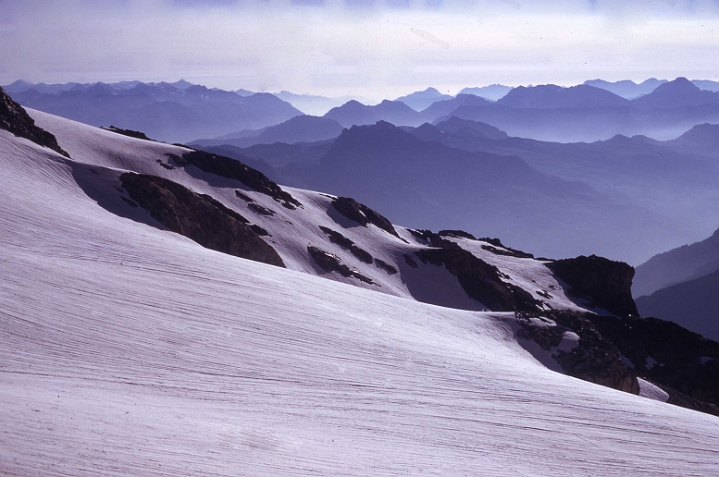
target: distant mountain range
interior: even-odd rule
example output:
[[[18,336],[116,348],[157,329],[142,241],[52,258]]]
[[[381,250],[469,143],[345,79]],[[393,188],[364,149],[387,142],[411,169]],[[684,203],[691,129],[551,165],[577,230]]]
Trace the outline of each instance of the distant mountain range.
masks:
[[[669,81],[665,79],[658,80],[654,78],[650,78],[638,84],[630,80],[625,80],[614,82],[610,82],[599,79],[585,81],[583,84],[607,90],[613,93],[628,99],[633,99],[651,93],[659,86]],[[694,85],[703,90],[716,92],[719,91],[719,82],[704,80],[691,80]]]
[[[225,151],[226,155],[241,154],[269,163],[274,169],[273,176],[284,183],[300,187],[324,188],[340,194],[355,195],[367,201],[378,200],[373,194],[362,195],[358,188],[367,189],[380,178],[387,176],[398,186],[411,181],[406,169],[416,167],[415,157],[423,157],[427,163],[440,164],[457,154],[456,150],[502,157],[519,158],[532,170],[563,181],[561,187],[569,191],[582,184],[584,193],[566,196],[564,201],[546,199],[502,200],[501,206],[512,208],[506,216],[535,217],[514,229],[506,224],[501,226],[487,214],[482,224],[474,211],[461,212],[464,218],[454,217],[455,223],[470,231],[493,229],[519,247],[544,255],[557,256],[595,252],[637,264],[666,249],[706,236],[719,213],[716,197],[719,186],[719,156],[719,149],[709,147],[719,126],[699,125],[673,141],[657,141],[641,136],[616,136],[608,140],[591,143],[553,143],[513,137],[492,125],[454,117],[433,125],[373,128],[364,129],[368,141],[377,147],[362,149],[359,139],[355,150],[347,148],[347,138],[360,133],[351,128],[336,140],[299,144],[257,144],[252,147]],[[404,201],[427,201],[422,218],[407,217],[397,208],[398,220],[419,220],[431,226],[443,227],[446,218],[435,188],[407,184],[404,189],[396,186],[392,193],[401,198],[409,190],[422,190],[417,197]],[[329,175],[335,166],[324,162],[330,154],[338,160],[346,156],[361,164],[373,161],[375,172],[346,172]],[[459,204],[473,203],[471,189],[456,188],[454,198]],[[567,234],[553,234],[547,223],[566,220]],[[395,212],[396,204],[373,204]],[[534,202],[541,205],[541,212],[531,212]],[[577,223],[568,217],[583,216]],[[454,210],[461,207],[444,205]],[[406,134],[415,137],[412,143]],[[538,219],[545,216],[546,223]]]
[[[505,96],[508,92],[512,90],[512,87],[496,84],[482,87],[470,87],[462,89],[458,94],[470,94],[482,97],[495,102]]]
[[[543,256],[558,257],[595,252],[640,263],[654,252],[687,236],[686,229],[659,212],[639,205],[628,197],[616,194],[608,187],[603,191],[576,180],[567,180],[542,172],[500,146],[517,140],[486,124],[464,129],[452,119],[446,131],[430,125],[405,129],[383,122],[374,125],[348,128],[338,137],[327,152],[319,148],[312,157],[306,146],[295,149],[298,162],[277,168],[279,180],[291,186],[326,190],[330,193],[353,196],[373,207],[380,208],[394,219],[425,228],[446,228],[453,224],[471,232],[503,237],[509,243]],[[288,145],[276,144],[242,150],[246,154],[257,159],[278,155],[291,156]],[[468,149],[473,140],[497,145],[497,152],[490,151],[491,147]]]
[[[277,124],[303,113],[271,94],[259,93],[243,96],[233,92],[211,89],[181,81],[176,83],[150,83],[130,82],[113,84],[97,83],[93,84],[35,85],[17,82],[8,87],[13,97],[22,105],[97,126],[110,126],[143,131],[150,137],[170,142],[184,142],[204,137],[213,137],[246,129],[256,129]]]
[[[275,96],[290,104],[305,114],[319,116],[326,114],[331,109],[342,105],[351,100],[359,100],[359,98],[351,97],[344,97],[334,98],[317,95],[301,94],[297,94],[286,91],[282,91],[278,93],[274,93]]]
[[[436,88],[428,88],[428,89],[403,96],[395,100],[406,104],[416,111],[418,112],[423,110],[438,101],[452,99],[454,96],[440,93]]]
[[[284,91],[273,95],[242,90],[231,92],[194,85],[182,80],[174,83],[144,83],[133,81],[110,84],[89,84],[69,83],[62,85],[33,84],[19,81],[7,87],[20,104],[94,125],[110,126],[143,131],[151,137],[167,141],[211,140],[231,134],[236,139],[257,135],[256,130],[277,125],[293,117],[309,112],[336,121],[343,127],[374,124],[378,121],[386,121],[398,126],[419,126],[425,122],[434,123],[456,116],[493,125],[513,136],[558,142],[606,140],[618,134],[627,136],[644,135],[663,140],[672,139],[698,124],[719,122],[719,93],[705,90],[717,85],[710,81],[690,81],[680,78],[673,81],[648,80],[640,85],[629,82],[611,83],[593,80],[581,85],[567,88],[551,85],[512,88],[496,85],[480,88],[466,88],[454,98],[432,88],[370,106],[355,100],[296,94]],[[652,91],[630,100],[622,96],[631,96],[626,91],[633,84],[636,92]],[[317,139],[310,134],[307,138],[290,139],[308,141]]]
[[[231,145],[239,147],[247,147],[257,144],[271,144],[277,142],[289,144],[307,142],[317,142],[337,138],[344,128],[336,120],[328,118],[304,115],[294,117],[282,123],[257,130],[247,130],[223,136],[216,139],[206,139],[194,141],[191,143],[201,146]]]
[[[675,322],[710,339],[719,340],[719,263],[719,229],[708,238],[702,241],[680,247],[655,256],[637,268],[633,290],[637,305],[641,313],[658,317]]]

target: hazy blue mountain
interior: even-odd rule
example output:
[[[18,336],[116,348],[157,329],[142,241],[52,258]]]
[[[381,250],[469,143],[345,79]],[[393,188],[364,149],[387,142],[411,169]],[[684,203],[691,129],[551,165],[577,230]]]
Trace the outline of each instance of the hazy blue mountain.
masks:
[[[708,91],[719,92],[719,82],[707,80],[692,80],[692,83],[701,89]]]
[[[712,340],[719,341],[719,289],[719,269],[710,274],[661,289],[648,296],[639,297],[635,300],[641,316],[652,316],[677,323],[686,328]]]
[[[461,137],[467,136],[476,137],[493,140],[501,140],[509,137],[505,132],[493,126],[479,122],[466,120],[452,116],[447,120],[439,122],[436,126],[440,131],[453,133]]]
[[[377,105],[371,106],[365,105],[357,101],[352,100],[339,107],[331,109],[324,117],[335,120],[344,127],[349,127],[355,125],[366,125],[373,124],[379,121],[386,121],[398,126],[417,126],[423,122],[419,113],[414,110],[403,102],[386,100]]]
[[[633,286],[633,295],[637,297],[649,295],[659,290],[682,282],[686,282],[712,273],[719,269],[719,230],[716,230],[709,238],[689,245],[685,245],[654,256],[646,262],[636,268],[636,273]],[[717,316],[719,316],[719,307],[717,307]]]
[[[499,101],[487,106],[464,105],[451,112],[454,116],[490,124],[505,131],[511,136],[558,142],[587,142],[609,139],[618,134],[626,136],[644,135],[661,140],[675,139],[697,124],[708,123],[719,123],[719,94],[701,90],[684,78],[660,85],[654,92],[630,101],[607,91],[584,85],[568,88],[549,85],[526,88],[516,88]]]
[[[414,224],[418,227],[437,229],[453,226],[482,235],[502,236],[509,243],[538,254],[555,257],[596,253],[618,258],[623,253],[636,255],[646,244],[644,236],[664,232],[668,227],[664,219],[627,201],[601,193],[581,183],[565,181],[537,171],[518,157],[467,151],[449,147],[437,142],[425,142],[384,121],[372,126],[353,127],[344,131],[317,165],[293,169],[288,185],[322,189],[335,194],[352,196],[371,206],[385,210],[390,220]]]
[[[492,101],[496,101],[505,96],[510,91],[514,88],[511,87],[493,83],[492,85],[481,87],[470,87],[462,89],[458,94],[472,94]]]
[[[430,87],[423,91],[415,92],[398,98],[394,101],[399,101],[406,104],[416,111],[420,111],[424,110],[437,101],[449,100],[453,97],[450,95],[441,93],[436,89]]]
[[[74,82],[62,84],[51,84],[39,83],[35,84],[21,80],[18,80],[13,83],[3,87],[8,94],[15,95],[33,89],[42,93],[55,94],[72,89],[73,88],[82,86],[80,83]]]
[[[693,83],[685,78],[678,78],[673,81],[665,83],[659,86],[651,93],[641,97],[632,100],[632,106],[645,109],[672,109],[695,106],[714,105],[719,104],[719,93],[701,90]]]
[[[302,142],[316,142],[336,138],[342,132],[343,128],[338,122],[332,119],[321,117],[303,115],[294,117],[284,122],[274,126],[270,126],[259,130],[247,130],[222,136],[215,139],[205,139],[193,141],[192,145],[213,146],[226,144],[240,147],[247,147],[257,144],[271,144],[277,142],[290,144]]]
[[[424,121],[431,122],[438,118],[450,115],[458,108],[462,106],[484,106],[491,105],[491,102],[483,98],[469,94],[460,94],[453,98],[436,102],[421,112],[421,116]]]
[[[239,148],[235,146],[227,145],[216,146],[215,149],[225,149],[229,153],[222,153],[233,158],[235,154],[241,154],[258,161],[263,161],[275,168],[274,173],[281,183],[290,183],[284,178],[294,174],[293,170],[298,167],[302,167],[312,163],[316,163],[332,148],[333,140],[312,143],[300,143],[290,144],[284,143],[258,144],[245,148]],[[290,169],[282,167],[291,165]]]
[[[302,94],[297,94],[286,91],[282,91],[279,93],[273,93],[279,98],[291,104],[296,108],[306,114],[311,115],[320,116],[325,114],[331,109],[342,105],[355,98],[346,97],[334,98],[316,95]]]
[[[697,125],[673,141],[668,142],[669,145],[685,150],[690,150],[694,153],[700,155],[714,157],[719,156],[719,125],[705,123]]]
[[[610,82],[599,79],[586,81],[582,84],[594,87],[604,89],[627,99],[632,99],[650,93],[660,85],[667,82],[667,80],[659,80],[655,78],[650,78],[638,84],[630,80],[623,80],[614,82]]]
[[[606,90],[585,85],[581,85],[565,88],[554,85],[542,85],[531,87],[516,87],[496,103],[502,105],[517,108],[550,109],[575,108],[585,109],[619,107],[628,106],[628,100]]]
[[[266,93],[259,93],[244,97],[235,93],[182,82],[178,85],[163,82],[150,84],[141,83],[118,86],[102,83],[87,85],[75,84],[66,90],[55,93],[44,93],[33,88],[13,95],[14,99],[25,106],[97,126],[112,126],[143,131],[151,138],[172,142],[185,142],[204,137],[214,137],[245,129],[256,129],[280,123],[302,113],[274,96]]]
[[[641,243],[627,244],[623,259],[636,264],[641,263],[654,254],[687,242],[700,239],[713,231],[711,226],[719,215],[719,203],[717,199],[719,187],[719,167],[715,160],[708,160],[670,142],[660,142],[641,136],[632,137],[616,136],[608,140],[591,143],[554,143],[507,136],[504,132],[487,125],[457,118],[451,118],[434,126],[426,124],[406,131],[422,140],[439,142],[449,147],[465,150],[520,157],[537,170],[568,181],[582,182],[599,191],[653,211],[664,218],[665,225],[661,234],[644,238]]]

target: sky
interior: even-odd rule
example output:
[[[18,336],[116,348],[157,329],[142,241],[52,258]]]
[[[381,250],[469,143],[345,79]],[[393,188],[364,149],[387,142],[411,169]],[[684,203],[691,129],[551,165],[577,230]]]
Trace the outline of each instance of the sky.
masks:
[[[0,0],[0,85],[21,79],[33,82],[158,81],[184,80],[214,88],[277,92],[281,90],[332,96],[355,95],[374,99],[395,97],[432,86],[452,95],[463,88],[499,83],[512,86],[550,83],[568,86],[599,77],[608,80],[687,77],[691,79],[719,80],[719,0],[592,1],[571,0],[275,0]]]

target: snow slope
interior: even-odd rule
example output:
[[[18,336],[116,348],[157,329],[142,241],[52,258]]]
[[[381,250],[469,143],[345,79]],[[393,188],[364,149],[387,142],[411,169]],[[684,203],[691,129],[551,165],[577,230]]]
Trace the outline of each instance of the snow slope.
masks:
[[[405,227],[397,227],[398,238],[371,224],[366,228],[343,217],[331,205],[333,195],[285,187],[303,206],[295,210],[288,210],[266,195],[250,190],[238,181],[225,179],[202,171],[195,167],[167,169],[173,162],[166,154],[184,154],[187,150],[175,146],[131,138],[37,111],[29,110],[39,126],[53,133],[75,161],[108,169],[95,168],[91,171],[75,168],[76,179],[87,189],[98,191],[93,197],[111,209],[128,215],[137,213],[121,201],[114,189],[120,186],[116,170],[131,171],[163,177],[181,184],[199,193],[208,194],[270,232],[269,242],[280,255],[288,268],[330,278],[335,280],[397,296],[411,298],[434,304],[472,310],[486,309],[482,304],[470,299],[454,277],[444,268],[418,262],[417,270],[407,265],[403,255],[431,247],[414,237]],[[527,290],[534,298],[542,298],[550,308],[579,310],[541,261],[496,255],[481,248],[489,246],[488,242],[463,240],[462,247],[489,263],[503,269],[510,277],[508,282]],[[308,245],[315,246],[340,258],[343,263],[373,280],[374,284],[366,284],[354,278],[323,272],[310,257],[307,250]],[[363,250],[372,252],[375,257],[396,267],[400,273],[391,275],[377,266],[364,263],[347,250],[329,241],[319,226],[342,233]],[[259,214],[234,192],[240,188],[254,203],[274,213],[270,216]],[[549,290],[553,298],[543,298]]]
[[[114,214],[88,197],[76,182],[92,177],[109,182],[116,168],[156,167],[155,148],[162,153],[171,146],[140,142],[74,126],[47,118],[37,121],[56,134],[73,161],[0,130],[0,475],[46,476],[243,475],[264,476],[336,475],[649,476],[710,476],[719,474],[719,418],[572,379],[544,368],[516,341],[513,315],[449,309],[208,251],[182,236]],[[305,205],[302,213],[312,213],[308,197],[292,190]],[[304,262],[282,255],[299,269]],[[96,175],[78,161],[94,164]],[[158,176],[168,171],[157,164]]]

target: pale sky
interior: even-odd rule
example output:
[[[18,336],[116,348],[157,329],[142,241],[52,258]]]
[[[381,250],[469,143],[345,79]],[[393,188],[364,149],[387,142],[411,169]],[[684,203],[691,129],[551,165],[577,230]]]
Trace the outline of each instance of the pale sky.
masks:
[[[686,77],[719,80],[719,0],[591,1],[454,0],[61,0],[0,0],[0,85],[23,79],[34,82],[111,82],[123,80],[175,81],[181,78],[211,87],[275,92],[280,90],[336,96],[354,95],[377,99],[397,96],[431,86],[452,94],[464,87],[500,83],[510,85],[555,83],[568,86],[599,77],[608,80]]]

